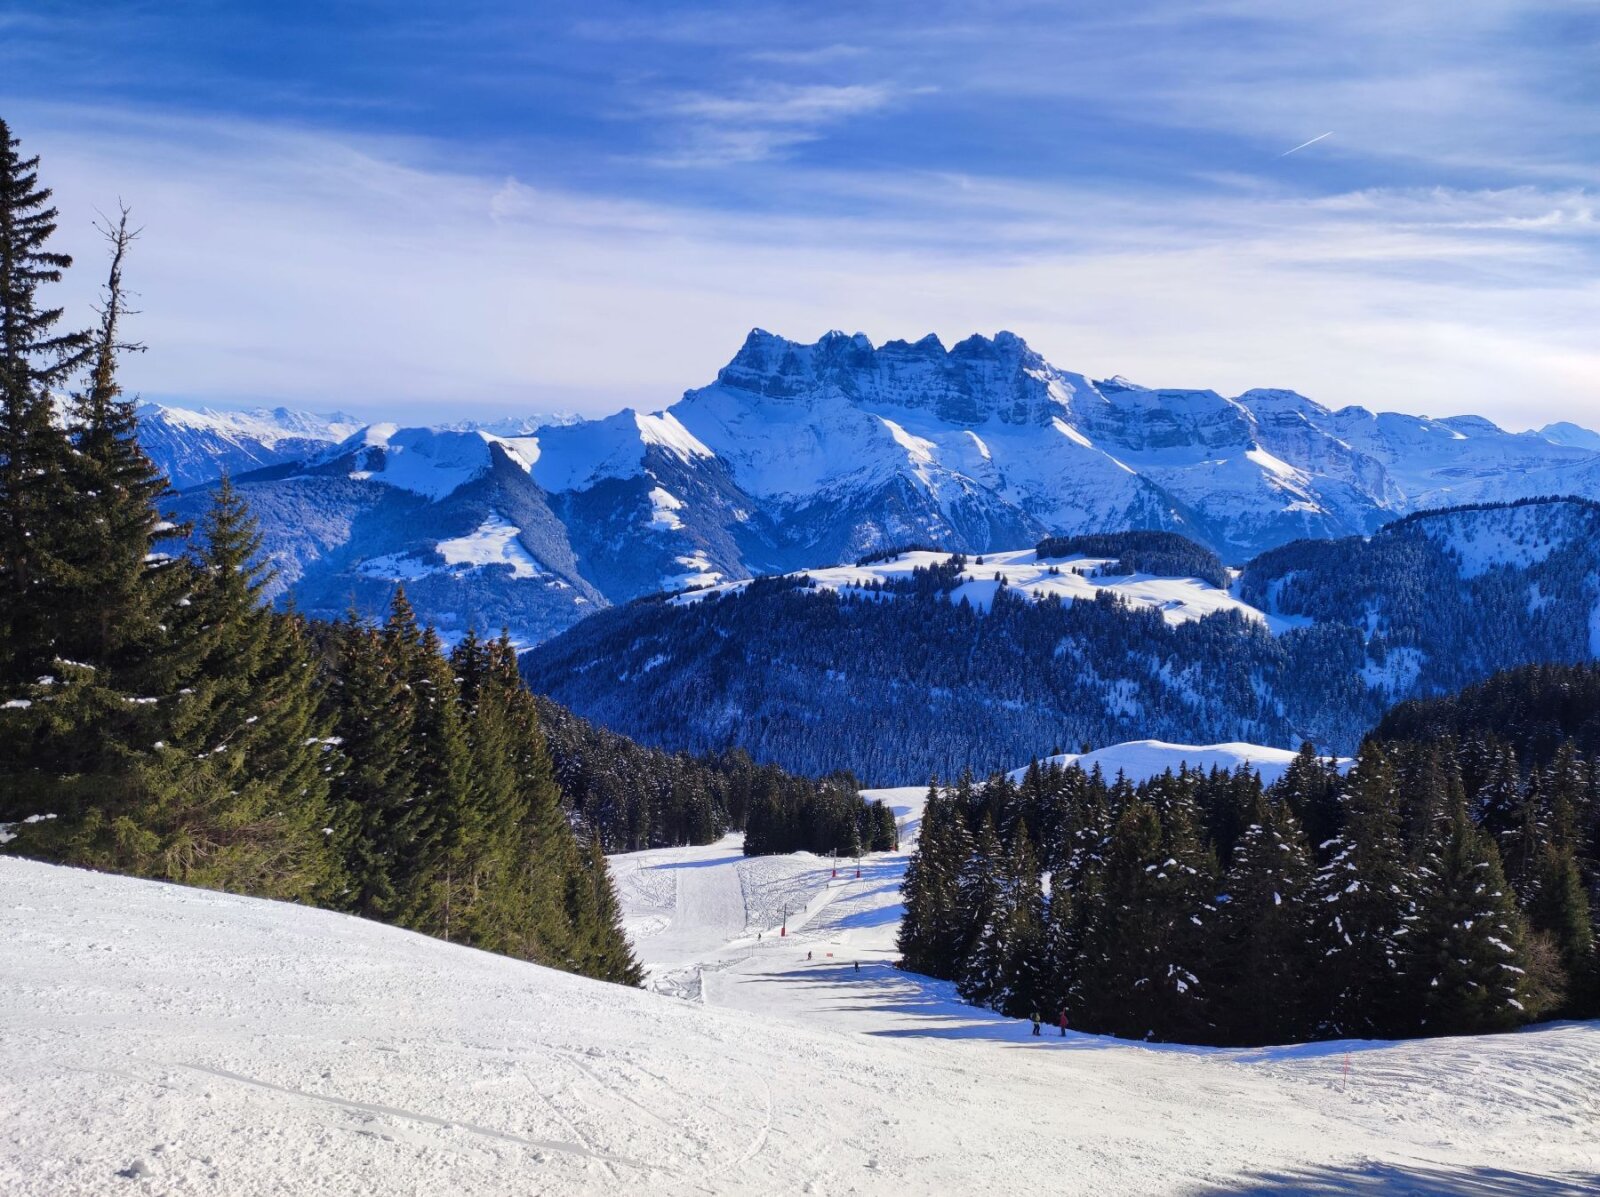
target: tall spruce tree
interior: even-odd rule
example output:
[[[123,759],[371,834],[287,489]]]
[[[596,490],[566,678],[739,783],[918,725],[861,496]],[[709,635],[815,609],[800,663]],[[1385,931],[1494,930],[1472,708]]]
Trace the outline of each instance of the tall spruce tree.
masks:
[[[74,535],[72,509],[75,498],[68,483],[69,440],[56,417],[56,394],[87,359],[92,345],[87,331],[60,331],[63,309],[46,306],[44,288],[60,281],[72,258],[49,248],[58,215],[50,203],[51,191],[38,183],[38,157],[24,158],[8,125],[0,119],[0,699],[14,700],[14,687],[43,675],[57,654],[54,633],[61,610],[62,556]]]
[[[62,553],[57,655],[120,673],[150,672],[153,658],[162,652],[166,624],[188,580],[162,545],[181,541],[188,531],[163,517],[158,505],[169,484],[138,443],[135,404],[123,394],[117,374],[120,355],[144,348],[123,338],[123,321],[128,309],[122,267],[136,234],[128,225],[129,210],[122,208],[117,223],[101,228],[111,248],[110,268],[103,292],[86,383],[74,393],[69,409],[72,449],[67,460],[67,483],[76,496],[72,508],[74,534]]]
[[[1308,992],[1314,972],[1311,855],[1289,806],[1270,802],[1259,789],[1224,879],[1216,949],[1218,1031],[1228,1043],[1291,1042],[1313,1033]]]
[[[1313,745],[1308,742],[1302,745],[1283,776],[1274,787],[1274,800],[1287,805],[1303,829],[1307,843],[1317,864],[1326,863],[1331,842],[1340,830],[1342,814],[1339,798],[1342,786],[1335,763],[1319,757]]]
[[[1406,1020],[1404,985],[1410,929],[1414,916],[1414,879],[1406,871],[1393,767],[1383,748],[1369,744],[1362,749],[1342,791],[1342,831],[1328,847],[1330,858],[1317,874],[1314,891],[1319,918],[1318,939],[1321,955],[1316,972],[1320,1033],[1331,1036],[1384,1036],[1399,1033]]]
[[[413,783],[405,764],[405,748],[411,732],[412,696],[386,637],[352,613],[332,634],[326,709],[346,763],[334,783],[332,796],[336,844],[342,857],[346,883],[338,904],[341,909],[380,921],[397,918],[400,912],[406,813],[412,801]]]
[[[162,736],[153,696],[168,688],[173,642],[168,630],[190,576],[177,560],[155,549],[183,531],[163,522],[154,504],[167,485],[137,444],[132,403],[122,399],[116,376],[118,355],[130,347],[118,338],[125,299],[120,275],[130,237],[125,212],[118,227],[106,230],[114,251],[87,385],[76,393],[70,412],[72,444],[59,466],[74,497],[71,514],[76,535],[63,539],[55,561],[55,600],[50,611],[48,674],[14,683],[7,703],[0,706],[0,819],[14,820],[48,812],[64,822],[53,833],[77,818],[90,800],[99,805],[128,786],[140,760]],[[21,849],[49,854],[62,850],[42,843],[58,836],[30,835]]]
[[[405,926],[447,939],[462,937],[463,918],[470,916],[474,861],[482,846],[483,812],[474,800],[471,752],[455,677],[435,632],[426,628],[408,664],[407,681],[417,699],[408,754],[413,766],[414,802],[407,853],[408,893],[400,919]]]
[[[302,621],[262,605],[269,572],[256,563],[261,544],[258,529],[242,498],[224,477],[202,523],[200,544],[194,555],[193,584],[172,634],[179,653],[170,673],[177,691],[161,704],[168,737],[152,777],[153,801],[133,819],[143,824],[157,876],[213,888],[295,900],[316,900],[338,884],[336,862],[329,845],[329,774],[338,767],[321,711],[320,679]]]
[[[1464,1034],[1510,1029],[1527,1014],[1523,922],[1503,873],[1493,841],[1468,818],[1464,801],[1458,801],[1436,827],[1423,876],[1420,906],[1408,951],[1415,991],[1420,999],[1418,1031],[1432,1035]]]
[[[1046,912],[1038,863],[1024,821],[1017,819],[1007,865],[1003,931],[1005,955],[999,990],[990,1000],[994,1008],[1015,1016],[1022,1016],[1048,1008],[1050,994],[1046,984],[1045,933]]]
[[[959,992],[967,1001],[988,1006],[1004,999],[1007,966],[1011,955],[1009,945],[1011,882],[1003,857],[1001,843],[992,818],[986,811],[961,869],[958,891],[962,923],[966,926],[965,944],[961,953],[962,967],[957,979]]]
[[[908,864],[904,887],[906,911],[899,934],[898,946],[907,970],[945,979],[957,978],[966,935],[960,896],[961,874],[971,850],[971,839],[955,799],[933,783],[928,791],[917,848]]]
[[[472,833],[461,843],[455,897],[456,936],[483,949],[504,952],[514,951],[516,918],[514,881],[527,813],[516,775],[511,705],[518,681],[514,676],[508,681],[498,659],[499,644],[481,641],[471,630],[450,654],[464,712],[464,726],[471,763],[469,777]]]

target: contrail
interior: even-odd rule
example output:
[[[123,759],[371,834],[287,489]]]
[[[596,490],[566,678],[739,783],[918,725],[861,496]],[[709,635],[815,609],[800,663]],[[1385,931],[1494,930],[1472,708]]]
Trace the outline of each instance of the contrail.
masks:
[[[1332,131],[1328,131],[1290,149],[1282,154],[1278,155],[1280,158],[1296,152],[1307,147],[1332,135]]]

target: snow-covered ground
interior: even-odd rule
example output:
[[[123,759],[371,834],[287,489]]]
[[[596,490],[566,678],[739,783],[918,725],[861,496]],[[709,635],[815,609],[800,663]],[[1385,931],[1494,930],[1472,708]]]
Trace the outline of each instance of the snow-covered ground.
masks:
[[[610,987],[330,913],[0,858],[0,1193],[20,1195],[102,1194],[953,1193],[958,1192],[1592,1194],[1600,1180],[1600,1026],[1568,1023],[1501,1037],[1392,1044],[1340,1043],[1251,1051],[1148,1047],[1074,1033],[1030,1039],[1027,1026],[959,1004],[948,987],[890,967],[904,853],[869,857],[856,869],[807,855],[746,860],[730,838],[712,846],[628,854],[613,861],[628,922],[657,993]],[[885,792],[912,838],[922,795],[915,789]]]
[[[1062,754],[1046,758],[1041,763],[1062,765],[1077,764],[1087,772],[1099,768],[1109,781],[1121,774],[1135,785],[1169,771],[1177,773],[1181,765],[1205,772],[1218,768],[1229,773],[1248,765],[1268,787],[1280,780],[1297,754],[1291,750],[1239,742],[1199,746],[1176,744],[1154,740],[1129,741],[1083,754]],[[1353,762],[1351,758],[1339,758],[1340,771],[1347,770]],[[1025,768],[1012,771],[1012,779],[1020,780],[1026,772]]]

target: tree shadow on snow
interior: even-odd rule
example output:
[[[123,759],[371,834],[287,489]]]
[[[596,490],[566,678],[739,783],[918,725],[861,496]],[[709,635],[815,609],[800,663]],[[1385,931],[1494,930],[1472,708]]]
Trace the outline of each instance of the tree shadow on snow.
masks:
[[[1600,1191],[1600,1175],[1559,1174],[1546,1176],[1487,1167],[1455,1168],[1370,1162],[1356,1165],[1274,1171],[1247,1177],[1234,1184],[1219,1186],[1208,1185],[1194,1190],[1195,1197],[1205,1194],[1278,1195],[1285,1197],[1366,1197],[1404,1195],[1435,1197],[1591,1197]]]

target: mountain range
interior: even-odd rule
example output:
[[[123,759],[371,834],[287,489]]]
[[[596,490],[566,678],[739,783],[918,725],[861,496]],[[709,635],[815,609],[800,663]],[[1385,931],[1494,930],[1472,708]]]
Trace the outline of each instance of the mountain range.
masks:
[[[521,643],[537,643],[597,609],[651,593],[839,562],[885,547],[919,542],[971,553],[1030,544],[1046,536],[1141,528],[1177,531],[1234,563],[1297,539],[1366,535],[1398,516],[1441,505],[1561,494],[1600,497],[1600,435],[1571,424],[1515,434],[1473,415],[1435,419],[1348,407],[1334,411],[1290,390],[1257,389],[1229,398],[1212,391],[1141,387],[1121,378],[1096,380],[1053,366],[1015,335],[973,336],[947,348],[935,337],[878,344],[836,331],[805,345],[756,329],[712,383],[651,414],[628,409],[599,419],[541,418],[414,429],[283,410],[227,413],[148,406],[141,411],[145,447],[181,489],[179,513],[192,516],[204,503],[205,484],[224,470],[232,474],[259,515],[278,587],[312,615],[378,609],[402,581],[422,614],[447,634],[506,625]]]

